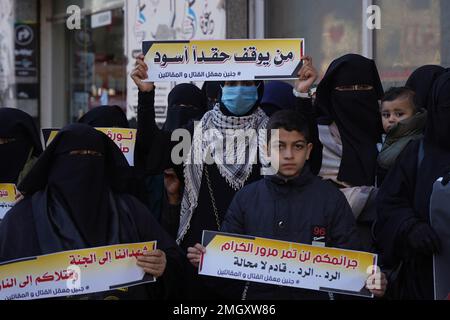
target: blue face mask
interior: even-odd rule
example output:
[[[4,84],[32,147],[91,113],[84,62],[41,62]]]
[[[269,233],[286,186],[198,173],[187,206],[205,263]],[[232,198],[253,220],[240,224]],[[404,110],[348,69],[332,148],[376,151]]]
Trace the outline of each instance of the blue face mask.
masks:
[[[224,86],[222,89],[222,101],[226,108],[232,113],[238,116],[242,116],[248,113],[254,106],[258,99],[258,91],[256,86]]]

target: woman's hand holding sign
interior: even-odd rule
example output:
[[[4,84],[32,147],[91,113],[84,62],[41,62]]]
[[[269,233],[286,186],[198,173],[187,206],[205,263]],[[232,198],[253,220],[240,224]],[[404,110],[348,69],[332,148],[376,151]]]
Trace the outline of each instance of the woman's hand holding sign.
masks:
[[[368,277],[365,284],[366,289],[370,291],[375,297],[380,298],[384,296],[386,291],[388,282],[385,274],[381,272],[380,268],[377,266],[371,266],[369,272],[371,273]],[[202,255],[206,253],[206,248],[198,243],[193,247],[189,247],[187,252],[187,257],[189,261],[194,267],[198,268],[202,257]],[[373,273],[373,268],[376,270]]]
[[[152,275],[157,278],[162,276],[165,270],[167,262],[165,253],[161,250],[153,250],[155,251],[145,252],[143,256],[139,256],[137,259],[137,265],[143,269],[147,273]]]
[[[304,56],[302,60],[304,64],[298,73],[298,78],[295,83],[295,88],[298,92],[303,93],[307,93],[318,78],[318,73],[315,67],[314,68],[312,57],[308,56]]]
[[[146,63],[144,61],[145,55],[141,54],[137,57],[135,67],[131,74],[131,77],[138,87],[140,92],[149,92],[153,91],[155,87],[153,82],[143,82],[144,80],[148,78],[148,67]]]
[[[206,252],[206,248],[202,246],[203,245],[197,243],[194,247],[189,247],[187,257],[190,262],[194,267],[198,268],[201,258],[202,254],[205,254]]]
[[[378,267],[374,267],[377,269],[376,272],[368,277],[366,283],[366,287],[375,297],[380,298],[384,296],[386,291],[388,282],[385,274],[384,273],[380,271]]]

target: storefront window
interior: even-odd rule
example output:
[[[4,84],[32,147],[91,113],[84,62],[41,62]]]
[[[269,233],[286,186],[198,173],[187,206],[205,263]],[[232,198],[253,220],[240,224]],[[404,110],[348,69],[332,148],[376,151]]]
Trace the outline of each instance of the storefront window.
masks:
[[[362,49],[362,38],[361,34],[362,26],[362,0],[356,0],[336,1],[332,0],[266,0],[266,23],[265,38],[305,38],[306,46],[306,53],[312,56],[315,64],[320,70],[321,75],[324,74],[329,64],[336,58],[347,53],[361,53]]]
[[[85,113],[94,107],[102,105],[117,105],[126,110],[126,62],[124,54],[124,14],[122,9],[116,9],[102,13],[103,16],[98,17],[86,16],[83,20],[81,29],[74,32],[68,32],[69,64],[69,75],[70,81],[69,85],[70,113],[70,121],[75,121]]]
[[[447,56],[450,48],[449,34],[449,26],[450,10],[449,1],[433,0],[413,0],[403,1],[379,0],[375,3],[380,6],[382,14],[382,29],[375,32],[375,56],[381,76],[386,87],[404,85],[408,77],[417,67],[427,64],[445,65],[449,63]],[[447,41],[443,38],[447,36]]]
[[[38,11],[38,2],[33,0],[24,0],[15,2],[15,26],[14,30],[15,38],[14,51],[15,69],[16,89],[15,94],[17,107],[31,115],[38,124],[39,120],[39,34]]]

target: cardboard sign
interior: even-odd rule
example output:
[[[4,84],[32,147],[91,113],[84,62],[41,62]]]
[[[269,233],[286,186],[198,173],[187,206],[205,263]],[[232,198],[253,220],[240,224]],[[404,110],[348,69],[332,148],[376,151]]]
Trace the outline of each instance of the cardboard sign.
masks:
[[[161,81],[229,81],[250,80],[295,79],[302,65],[301,59],[304,54],[304,39],[266,39],[264,40],[225,40],[173,41],[149,41],[143,42],[143,50],[148,68],[148,81],[154,82]]]
[[[144,252],[155,250],[157,242],[150,242],[131,244],[124,244],[95,248],[69,251],[29,258],[5,263],[0,265],[0,300],[28,300],[83,295],[97,292],[101,292],[139,285],[155,281],[155,278],[144,273],[143,269],[136,265],[136,257],[142,256]]]
[[[369,253],[347,250],[299,244],[275,240],[207,231],[204,231],[202,243],[207,252],[203,255],[199,268],[199,274],[261,283],[323,291],[360,296],[373,297],[372,293],[365,288],[366,280],[375,270],[377,263],[377,255]]]

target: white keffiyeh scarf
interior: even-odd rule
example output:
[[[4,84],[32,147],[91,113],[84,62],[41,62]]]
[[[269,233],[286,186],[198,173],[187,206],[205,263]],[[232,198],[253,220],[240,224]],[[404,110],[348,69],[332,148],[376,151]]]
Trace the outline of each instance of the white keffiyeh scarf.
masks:
[[[257,163],[259,150],[259,159],[262,164],[268,163],[264,146],[265,134],[258,134],[260,129],[265,129],[269,119],[259,107],[252,115],[242,117],[226,116],[220,111],[220,104],[217,104],[212,110],[206,113],[200,122],[196,125],[191,149],[184,164],[185,187],[181,207],[180,224],[177,237],[177,243],[179,244],[187,232],[194,211],[197,206],[203,173],[203,163],[216,164],[221,175],[234,190],[241,190],[252,171],[252,166]]]

